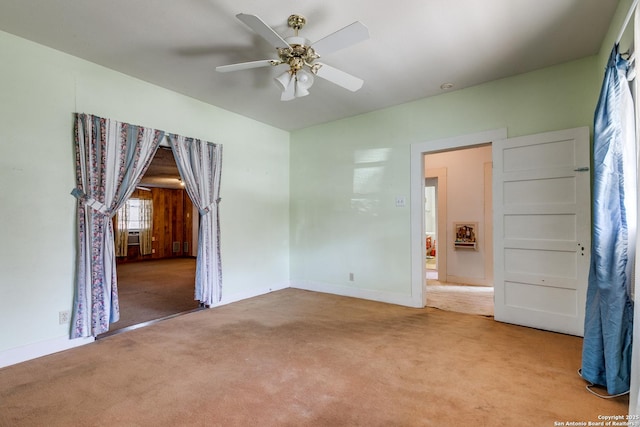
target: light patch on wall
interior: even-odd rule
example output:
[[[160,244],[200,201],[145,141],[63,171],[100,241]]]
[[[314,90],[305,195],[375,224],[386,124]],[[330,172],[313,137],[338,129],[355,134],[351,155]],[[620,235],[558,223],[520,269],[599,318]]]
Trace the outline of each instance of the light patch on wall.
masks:
[[[351,198],[351,209],[360,213],[371,213],[376,211],[379,205],[379,200],[371,198]],[[374,213],[373,216],[377,216]]]
[[[379,207],[379,199],[369,196],[379,192],[383,182],[385,168],[385,164],[388,160],[391,152],[391,148],[372,148],[374,149],[358,150],[354,152],[353,193],[361,197],[355,197],[351,199],[351,208],[357,212],[366,213],[372,213]],[[362,197],[366,195],[370,197]]]
[[[372,167],[361,167],[354,169],[353,182],[353,194],[372,194],[378,192],[381,186],[383,176],[385,167],[383,166],[376,166]]]
[[[354,157],[353,190],[353,194],[370,194],[375,193],[380,189],[384,173],[384,164],[389,159],[391,148],[373,148],[375,149],[358,150],[354,152]]]
[[[357,164],[369,163],[386,162],[388,159],[392,148],[376,148],[374,149],[358,150],[354,152],[354,163]]]

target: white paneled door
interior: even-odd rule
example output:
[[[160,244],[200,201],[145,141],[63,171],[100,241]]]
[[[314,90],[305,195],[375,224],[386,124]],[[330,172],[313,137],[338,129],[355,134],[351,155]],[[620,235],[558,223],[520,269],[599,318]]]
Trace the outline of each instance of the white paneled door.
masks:
[[[575,335],[583,336],[586,295],[590,255],[590,180],[589,131],[587,127],[493,141],[494,176],[493,183],[494,205],[495,319],[504,322]]]

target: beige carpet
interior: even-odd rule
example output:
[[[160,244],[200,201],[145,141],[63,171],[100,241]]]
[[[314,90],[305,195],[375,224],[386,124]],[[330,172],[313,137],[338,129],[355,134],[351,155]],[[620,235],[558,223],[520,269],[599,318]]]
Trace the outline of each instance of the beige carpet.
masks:
[[[427,302],[427,306],[443,310],[469,314],[474,314],[486,316],[494,316],[494,287],[474,286],[442,283],[437,281],[429,281],[426,288]]]
[[[195,290],[195,278],[196,262],[195,258],[172,258],[174,259],[155,260],[121,264],[117,266],[118,284],[120,311],[120,320],[110,325],[110,332],[184,312],[190,311],[198,308],[199,304],[194,298]]]
[[[557,423],[598,421],[598,415],[626,414],[629,399],[602,400],[589,393],[575,371],[580,367],[581,338],[498,323],[489,318],[430,309],[417,309],[292,289],[288,289],[228,305],[188,314],[99,340],[95,343],[0,370],[0,426],[385,426],[553,426]]]

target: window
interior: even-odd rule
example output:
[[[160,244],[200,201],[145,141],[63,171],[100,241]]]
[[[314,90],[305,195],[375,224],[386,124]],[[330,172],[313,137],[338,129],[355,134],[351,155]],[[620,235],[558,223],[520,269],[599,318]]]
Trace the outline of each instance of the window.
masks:
[[[141,221],[141,212],[142,204],[146,201],[141,199],[129,199],[126,203],[127,214],[126,217],[127,224],[127,228],[130,232],[134,231],[138,231],[142,228]]]
[[[117,214],[119,223],[119,228],[128,230],[128,232],[137,232],[141,230],[149,229],[151,225],[150,222],[151,219],[148,213],[151,212],[152,206],[152,200],[148,199],[143,199],[131,198],[119,209]]]
[[[140,254],[145,255],[152,253],[152,220],[153,210],[152,199],[130,198],[118,211],[116,217],[116,229],[114,235],[116,246],[116,256],[127,256],[127,246],[140,246]]]

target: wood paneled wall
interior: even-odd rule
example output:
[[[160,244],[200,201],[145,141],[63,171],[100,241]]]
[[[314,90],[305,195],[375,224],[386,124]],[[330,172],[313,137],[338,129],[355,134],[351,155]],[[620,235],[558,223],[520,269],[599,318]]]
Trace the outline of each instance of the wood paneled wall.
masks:
[[[151,259],[162,259],[189,256],[197,252],[193,246],[193,206],[189,197],[184,189],[177,189],[151,188],[151,191],[137,190],[132,194],[131,198],[151,198],[153,202],[153,249],[152,254],[143,256],[139,254],[139,245],[129,245],[127,257],[117,257],[117,263],[133,262]]]

